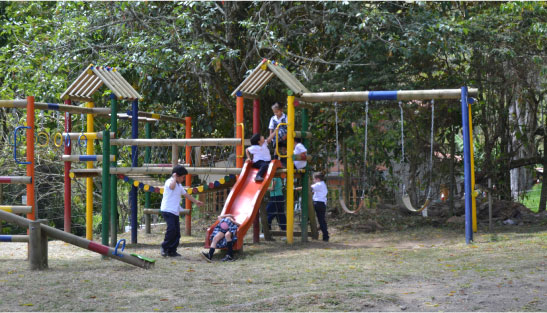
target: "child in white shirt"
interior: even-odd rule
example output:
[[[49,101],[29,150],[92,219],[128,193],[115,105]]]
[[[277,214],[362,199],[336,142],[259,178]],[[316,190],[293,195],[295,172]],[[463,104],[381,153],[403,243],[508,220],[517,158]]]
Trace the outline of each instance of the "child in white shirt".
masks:
[[[180,232],[179,213],[181,208],[179,204],[183,196],[199,206],[203,205],[203,202],[196,199],[187,193],[182,184],[188,172],[182,165],[177,165],[173,167],[172,173],[172,177],[166,180],[164,187],[164,191],[161,204],[160,211],[166,222],[167,228],[164,239],[161,245],[161,256],[176,257],[182,256],[177,251],[181,236]]]
[[[313,176],[314,183],[311,187],[313,194],[313,203],[316,214],[323,237],[323,241],[329,242],[329,236],[327,228],[326,217],[326,207],[328,190],[326,185],[324,181],[324,176],[321,172],[316,172]]]
[[[258,133],[252,136],[250,140],[252,145],[246,149],[247,160],[252,160],[252,167],[259,169],[259,170],[255,177],[255,182],[260,182],[264,180],[264,176],[268,168],[269,164],[271,160],[271,155],[267,145],[272,139],[275,135],[275,133],[270,134],[270,136],[266,139]]]
[[[276,102],[271,107],[274,115],[270,118],[269,127],[270,135],[274,133],[277,127],[280,123],[287,123],[287,117],[283,111],[283,104]],[[286,154],[287,134],[288,133],[287,129],[287,125],[281,125],[278,130],[278,137],[277,141],[279,145],[279,150],[280,154],[284,155]],[[286,158],[281,158],[281,161],[284,166],[286,166]],[[274,136],[274,148],[275,150],[276,141]],[[274,153],[276,159],[279,157]]]
[[[295,138],[294,141],[295,141],[295,145],[293,154],[296,155],[294,156],[299,155],[304,160],[300,160],[294,161],[294,165],[296,169],[301,169],[305,168],[307,164],[306,157],[307,150],[301,141],[301,138]]]

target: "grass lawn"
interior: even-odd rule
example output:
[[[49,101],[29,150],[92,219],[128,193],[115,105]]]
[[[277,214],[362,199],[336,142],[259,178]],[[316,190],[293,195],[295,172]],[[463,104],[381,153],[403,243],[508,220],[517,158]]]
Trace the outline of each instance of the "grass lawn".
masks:
[[[538,212],[539,205],[541,193],[542,183],[538,184],[535,184],[532,188],[532,189],[528,191],[524,194],[520,200],[521,203],[532,211],[536,213]]]
[[[463,224],[455,228],[423,225],[396,231],[364,233],[342,227],[334,220],[330,220],[331,242],[313,241],[303,243],[296,237],[294,245],[287,245],[278,237],[276,241],[245,245],[243,253],[236,253],[236,262],[220,263],[223,252],[216,254],[213,263],[206,263],[199,256],[203,243],[204,230],[196,226],[194,236],[181,238],[180,258],[163,258],[159,256],[159,246],[163,238],[164,227],[154,227],[151,234],[139,233],[139,244],[126,246],[126,251],[158,259],[155,268],[145,270],[112,260],[104,260],[96,254],[59,241],[49,242],[49,269],[44,271],[30,271],[26,260],[27,248],[25,243],[0,243],[0,311],[123,311],[127,312],[154,311],[519,311],[544,311],[547,307],[547,230],[531,226],[500,226],[493,235],[479,229],[473,244],[465,245]],[[248,232],[245,243],[252,243],[252,231]],[[129,239],[131,234],[125,233],[119,237]]]

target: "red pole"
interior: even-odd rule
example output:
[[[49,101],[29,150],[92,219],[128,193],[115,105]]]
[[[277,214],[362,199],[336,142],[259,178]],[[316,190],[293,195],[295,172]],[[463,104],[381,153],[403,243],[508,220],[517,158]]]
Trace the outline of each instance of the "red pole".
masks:
[[[258,133],[260,133],[260,100],[258,99],[254,99],[253,102],[253,134]],[[260,220],[259,218],[260,214],[256,214],[255,220],[253,222],[253,243],[259,243],[260,241]]]
[[[185,220],[185,227],[187,236],[191,236],[191,216],[192,210],[191,212],[192,205],[191,201],[185,198],[185,208],[190,209],[190,213],[186,215]],[[189,139],[191,138],[191,117],[185,117],[186,126],[185,124],[186,132],[186,138]],[[190,165],[191,161],[191,147],[186,145],[185,154],[185,162]],[[189,173],[186,177],[186,186],[191,186],[192,177]]]
[[[27,162],[31,163],[26,165],[26,172],[27,176],[31,177],[31,182],[26,186],[27,194],[27,206],[31,206],[31,213],[27,214],[27,218],[31,220],[36,220],[35,189],[35,179],[34,170],[35,165],[34,152],[35,113],[34,96],[27,96],[27,126],[31,128],[26,130],[27,150],[26,152],[27,156]]]
[[[71,234],[71,180],[69,175],[71,167],[71,162],[64,162],[64,231]],[[65,132],[67,133],[71,132],[72,129],[71,114],[65,111]],[[65,140],[63,138],[64,150],[64,155],[71,155],[71,144],[69,145],[65,144]],[[71,100],[69,99],[64,102],[67,106],[71,104]]]

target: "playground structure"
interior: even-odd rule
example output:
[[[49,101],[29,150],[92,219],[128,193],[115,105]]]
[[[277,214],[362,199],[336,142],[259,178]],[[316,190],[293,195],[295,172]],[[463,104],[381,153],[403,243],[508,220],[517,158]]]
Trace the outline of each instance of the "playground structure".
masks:
[[[362,102],[377,100],[407,101],[416,100],[459,99],[461,104],[464,148],[465,204],[465,233],[466,243],[470,243],[473,239],[473,231],[476,231],[476,211],[474,181],[471,111],[472,97],[478,95],[478,90],[474,88],[462,87],[458,89],[422,90],[378,91],[319,92],[312,92],[307,89],[282,65],[271,60],[263,59],[260,63],[242,83],[233,91],[232,96],[236,96],[236,125],[243,123],[243,105],[244,99],[253,99],[253,133],[259,132],[260,127],[254,117],[258,116],[259,108],[258,94],[274,76],[280,79],[289,90],[287,94],[287,156],[287,208],[294,207],[294,157],[291,153],[294,149],[294,139],[297,135],[306,134],[308,127],[308,108],[311,103]],[[302,186],[303,192],[301,230],[302,242],[307,240],[308,203],[307,198],[309,186],[308,165],[302,179]],[[294,222],[294,211],[290,209],[287,212],[287,230],[286,235],[288,244],[293,242]],[[295,108],[302,108],[302,132],[297,134],[295,126]],[[228,210],[226,205],[222,213]],[[237,137],[241,134],[238,129]],[[306,138],[303,145],[307,145]]]
[[[18,183],[27,185],[27,206],[0,206],[0,219],[29,229],[29,235],[16,236],[4,235],[0,237],[0,241],[9,242],[29,242],[29,258],[31,265],[31,269],[47,269],[47,237],[51,237],[103,255],[138,267],[147,268],[152,267],[155,261],[138,255],[130,255],[122,252],[125,245],[118,252],[118,244],[115,249],[96,243],[42,224],[36,220],[35,189],[35,182],[34,167],[35,163],[34,154],[34,132],[35,104],[34,97],[30,96],[25,100],[0,100],[0,107],[20,108],[25,107],[27,111],[27,126],[18,126],[14,132],[14,160],[19,164],[24,164],[27,168],[27,176],[18,177],[6,176],[0,177],[0,183]],[[17,131],[22,128],[26,128],[26,161],[19,161],[17,157]],[[52,108],[63,109],[63,106],[48,105],[38,104],[43,108]],[[27,218],[19,217],[17,213],[27,213]],[[104,132],[105,138],[110,137]],[[108,160],[108,155],[102,155]],[[76,108],[69,109],[74,112]]]
[[[142,98],[123,78],[115,68],[89,65],[61,96],[65,100],[65,104],[44,103],[34,103],[34,97],[29,97],[25,100],[0,100],[0,107],[13,108],[27,108],[27,162],[19,162],[17,158],[17,139],[14,135],[14,158],[17,163],[27,165],[27,177],[1,177],[0,183],[27,183],[27,206],[0,206],[0,209],[14,213],[27,213],[27,218],[31,221],[36,220],[34,198],[34,132],[34,123],[35,109],[65,112],[65,133],[53,135],[53,144],[59,147],[64,144],[64,154],[61,158],[65,165],[64,222],[65,233],[70,233],[71,225],[71,179],[86,177],[86,240],[92,241],[93,177],[102,176],[102,246],[108,247],[110,237],[110,246],[120,245],[117,239],[117,178],[132,184],[129,197],[131,206],[131,243],[137,243],[137,192],[139,188],[145,191],[145,216],[159,213],[159,209],[150,209],[149,198],[151,192],[163,193],[162,184],[144,175],[171,175],[171,165],[179,164],[178,153],[181,146],[186,146],[186,167],[191,165],[190,151],[192,146],[238,146],[242,152],[246,142],[243,138],[207,139],[191,138],[191,118],[187,117],[182,119],[153,113],[138,112],[138,100]],[[186,182],[189,193],[205,192],[209,189],[230,187],[235,178],[235,174],[241,173],[241,168],[209,168],[189,167]],[[150,122],[158,120],[185,124],[187,139],[150,139]],[[150,164],[150,147],[172,147],[172,163],[167,167],[163,164]],[[111,91],[110,100],[111,108],[95,108],[91,97],[104,83]],[[221,174],[225,177],[201,186],[191,187],[191,174]],[[118,146],[131,146],[131,168],[117,168]],[[117,138],[117,118],[131,119],[132,139]],[[72,114],[87,114],[87,130],[79,133],[72,133]],[[111,117],[110,129],[99,132],[94,131],[94,115]],[[131,110],[126,114],[118,113],[117,100],[132,100]],[[138,146],[145,146],[145,167],[138,167]],[[188,200],[186,206],[186,234],[190,236],[191,208]],[[85,147],[87,154],[71,155],[73,142]],[[93,141],[102,139],[103,155],[94,155]],[[138,139],[138,121],[145,121],[146,139]],[[1,241],[28,241],[28,237],[22,236],[0,237]],[[28,226],[27,222],[3,214],[4,218],[24,227]],[[86,162],[86,169],[71,169],[71,162]],[[72,106],[72,101],[86,101],[85,107]],[[102,169],[94,168],[92,162],[102,161]],[[106,251],[103,247],[98,251],[92,250],[99,253]],[[147,231],[149,231],[149,218],[147,218]],[[50,136],[46,133],[46,141],[49,142]]]
[[[466,224],[465,229],[466,243],[472,242],[472,232],[476,230],[473,178],[473,160],[470,106],[473,100],[469,96],[476,95],[479,90],[465,87],[458,89],[403,91],[310,92],[281,64],[264,59],[242,83],[231,94],[236,97],[236,138],[191,138],[191,117],[181,119],[153,113],[139,112],[138,101],[142,98],[123,78],[115,68],[88,66],[63,94],[64,104],[34,103],[34,99],[0,101],[0,107],[27,108],[27,176],[23,178],[11,177],[1,178],[0,182],[17,182],[27,184],[27,206],[20,208],[4,205],[1,209],[27,213],[28,220],[35,220],[33,157],[34,149],[34,105],[40,110],[57,110],[65,113],[65,130],[61,138],[64,144],[65,184],[65,232],[70,232],[71,199],[70,178],[86,177],[86,239],[92,240],[92,177],[98,176],[102,177],[102,214],[102,245],[113,246],[117,245],[117,180],[121,179],[132,184],[129,196],[131,209],[131,243],[137,243],[137,198],[139,188],[145,192],[145,215],[157,213],[157,209],[149,208],[150,192],[162,193],[161,184],[146,175],[169,175],[172,169],[162,164],[150,164],[150,147],[172,147],[172,165],[177,164],[179,147],[185,147],[186,165],[189,173],[186,178],[186,187],[189,193],[204,192],[209,188],[219,187],[235,175],[239,177],[226,202],[222,214],[233,212],[237,220],[245,222],[238,235],[242,239],[252,222],[253,228],[253,242],[259,242],[259,220],[257,212],[267,187],[267,181],[261,184],[251,183],[248,178],[253,176],[249,166],[242,171],[245,145],[243,108],[245,99],[253,99],[253,133],[260,133],[260,103],[258,94],[275,75],[289,88],[287,95],[287,154],[279,156],[287,158],[287,169],[280,170],[273,166],[268,174],[268,181],[275,175],[287,175],[287,207],[294,208],[294,179],[296,174],[302,174],[302,197],[301,240],[307,242],[309,215],[309,164],[305,170],[296,173],[293,162],[299,157],[291,155],[294,148],[294,138],[301,137],[305,146],[312,134],[308,132],[308,109],[312,103],[331,102],[365,102],[371,100],[399,100],[461,99],[464,142],[465,200]],[[236,168],[203,168],[191,166],[191,148],[203,146],[236,146]],[[186,139],[151,139],[149,122],[157,120],[184,123],[186,130]],[[104,84],[112,91],[109,108],[94,108],[91,97]],[[218,181],[198,187],[191,187],[191,175],[210,173],[226,175],[224,182]],[[117,118],[131,119],[132,133],[130,138],[117,138]],[[118,151],[119,146],[131,146],[131,167],[117,167]],[[71,114],[87,114],[87,132],[73,133]],[[93,115],[111,117],[110,129],[95,133],[93,126]],[[294,211],[290,208],[287,212],[287,241],[290,245],[294,240]],[[71,155],[72,141],[86,144],[87,155]],[[191,206],[187,199],[185,208],[186,234],[191,235]],[[130,111],[125,114],[118,113],[118,100],[127,100],[132,102]],[[103,155],[95,155],[93,145],[86,143],[95,139],[102,139]],[[145,121],[146,139],[138,139],[138,120]],[[295,112],[297,108],[302,109],[301,131],[296,131]],[[144,166],[138,166],[138,147],[146,147]],[[86,162],[87,168],[71,170],[71,162]],[[87,101],[85,108],[71,105],[72,101]],[[93,168],[93,161],[103,161],[102,169]],[[247,210],[237,210],[243,203]],[[242,240],[237,244],[240,249]],[[17,151],[14,156],[17,162]]]

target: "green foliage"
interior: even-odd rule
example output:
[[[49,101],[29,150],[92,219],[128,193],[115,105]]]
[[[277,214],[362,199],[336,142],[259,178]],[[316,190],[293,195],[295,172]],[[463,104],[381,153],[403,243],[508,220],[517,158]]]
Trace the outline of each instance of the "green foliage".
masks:
[[[542,184],[535,184],[532,189],[524,193],[520,199],[521,203],[532,211],[536,213],[538,212],[538,211],[540,200]]]
[[[234,136],[235,100],[230,95],[263,57],[281,62],[311,91],[387,90],[453,88],[468,85],[479,88],[480,93],[472,112],[475,136],[477,178],[493,177],[503,198],[508,196],[510,162],[521,148],[534,155],[540,147],[534,133],[544,122],[536,118],[545,107],[545,45],[547,41],[546,6],[544,2],[304,2],[0,2],[0,98],[7,99],[34,95],[42,102],[60,102],[59,96],[88,64],[116,66],[144,97],[139,109],[177,116],[192,116],[194,137],[230,137]],[[394,181],[380,182],[375,166],[384,165],[392,172],[391,162],[400,162],[399,110],[395,102],[372,102],[370,112],[367,174],[382,186],[396,185]],[[363,173],[364,103],[345,103],[339,108],[340,137],[346,148],[347,165],[357,177]],[[405,152],[408,162],[416,167],[427,163],[430,121],[429,106],[424,103],[405,104]],[[327,168],[335,154],[335,130],[333,105],[324,104],[310,111],[310,127],[315,137],[309,149],[316,170]],[[461,114],[458,101],[439,100],[435,104],[435,148],[441,155],[449,156],[451,134],[460,132]],[[261,93],[261,132],[267,132],[266,125],[271,115],[270,104],[276,101],[284,102],[287,87],[274,78]],[[163,138],[183,137],[184,127],[160,122],[153,127],[153,136]],[[40,128],[55,132],[63,129],[60,120],[54,113],[44,112]],[[5,111],[1,111],[0,125],[5,143],[11,125],[22,124]],[[446,183],[449,173],[446,158],[435,162],[437,183]],[[108,90],[104,88],[94,96],[98,106],[108,106]],[[152,152],[153,162],[169,159],[169,151]],[[526,121],[511,113],[517,99],[520,112],[530,112]],[[44,149],[41,158],[55,161],[60,152]],[[122,167],[130,163],[129,149],[120,149]],[[120,123],[122,137],[130,132],[128,124]],[[108,121],[98,121],[95,129],[103,129]],[[251,117],[251,105],[245,105],[245,116]],[[454,155],[462,156],[462,147],[458,144]],[[456,176],[462,176],[461,164],[457,164]],[[127,111],[129,104],[122,103],[119,111]],[[246,137],[250,136],[252,128],[247,126]],[[77,120],[74,127],[78,131],[81,124]],[[389,194],[387,187],[378,193]]]

